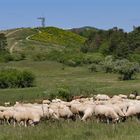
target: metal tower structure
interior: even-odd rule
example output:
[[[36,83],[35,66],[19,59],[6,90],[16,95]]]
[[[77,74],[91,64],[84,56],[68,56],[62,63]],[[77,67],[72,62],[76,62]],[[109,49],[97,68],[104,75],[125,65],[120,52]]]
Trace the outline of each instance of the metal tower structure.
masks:
[[[45,25],[45,21],[46,21],[45,17],[38,17],[40,18],[36,18],[41,21],[41,24],[44,29]]]

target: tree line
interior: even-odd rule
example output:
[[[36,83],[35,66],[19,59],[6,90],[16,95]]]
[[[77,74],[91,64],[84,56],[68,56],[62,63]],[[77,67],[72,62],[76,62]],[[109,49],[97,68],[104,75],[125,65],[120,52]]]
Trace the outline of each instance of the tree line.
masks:
[[[104,30],[99,30],[90,34],[88,38],[85,43],[81,49],[81,51],[85,53],[92,52],[100,52],[104,54],[105,55],[112,55],[116,57],[117,58],[127,58],[131,55],[133,54],[138,55],[140,54],[140,27],[135,27],[133,31],[128,33],[123,30],[116,27],[113,28],[106,31]]]

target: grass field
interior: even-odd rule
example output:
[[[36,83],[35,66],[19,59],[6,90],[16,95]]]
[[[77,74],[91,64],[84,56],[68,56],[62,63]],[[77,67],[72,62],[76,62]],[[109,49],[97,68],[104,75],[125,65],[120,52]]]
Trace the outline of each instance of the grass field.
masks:
[[[140,134],[139,132],[140,128],[140,124],[137,120],[133,120],[133,122],[129,120],[127,122],[119,124],[113,125],[115,124],[110,124],[110,125],[99,123],[98,125],[96,122],[92,122],[92,121],[84,123],[79,121],[75,122],[66,122],[68,121],[62,122],[64,121],[59,122],[55,122],[47,121],[42,123],[35,127],[30,127],[26,128],[22,127],[18,127],[13,128],[13,126],[0,126],[0,139],[3,140],[29,140],[77,140],[103,140],[139,140],[140,138]]]
[[[35,81],[36,86],[32,88],[18,89],[1,89],[0,92],[0,102],[1,104],[6,101],[11,101],[15,102],[17,100],[26,100],[28,101],[36,99],[36,98],[41,99],[49,96],[47,95],[56,91],[55,90],[55,89],[63,87],[67,87],[71,92],[74,95],[91,95],[99,93],[104,93],[110,95],[123,93],[121,94],[130,94],[132,91],[137,90],[140,92],[140,75],[137,75],[137,79],[136,80],[126,81],[119,81],[118,79],[118,75],[116,74],[94,73],[89,72],[88,68],[86,66],[80,67],[75,67],[77,68],[64,66],[62,64],[54,62],[48,61],[37,62],[25,60],[26,61],[13,62],[5,63],[1,64],[1,67],[11,67],[20,69],[24,69],[32,71],[36,76],[36,83]]]

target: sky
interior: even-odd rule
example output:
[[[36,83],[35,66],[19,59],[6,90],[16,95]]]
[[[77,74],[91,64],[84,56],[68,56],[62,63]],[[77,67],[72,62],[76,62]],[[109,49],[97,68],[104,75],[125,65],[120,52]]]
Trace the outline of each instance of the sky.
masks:
[[[23,27],[35,27],[40,26],[40,23],[38,19],[37,21],[37,17],[44,16],[46,19],[46,26],[53,26],[67,29],[72,28],[87,26],[90,26],[102,29],[107,29],[118,26],[116,27],[122,28],[126,31],[130,31],[133,29],[133,25],[138,26],[140,25],[140,0],[0,0],[0,30],[7,29]]]

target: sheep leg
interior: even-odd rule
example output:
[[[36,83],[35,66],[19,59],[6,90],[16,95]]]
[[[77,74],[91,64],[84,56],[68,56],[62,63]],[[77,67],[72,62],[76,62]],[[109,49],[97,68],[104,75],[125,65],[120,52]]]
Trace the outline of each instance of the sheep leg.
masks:
[[[107,122],[107,124],[111,123],[109,122],[109,118],[106,118]]]
[[[10,125],[9,119],[7,119],[7,124]]]
[[[25,127],[27,127],[27,123],[26,120],[24,121]]]
[[[16,123],[15,119],[14,122],[14,128],[16,124]]]

